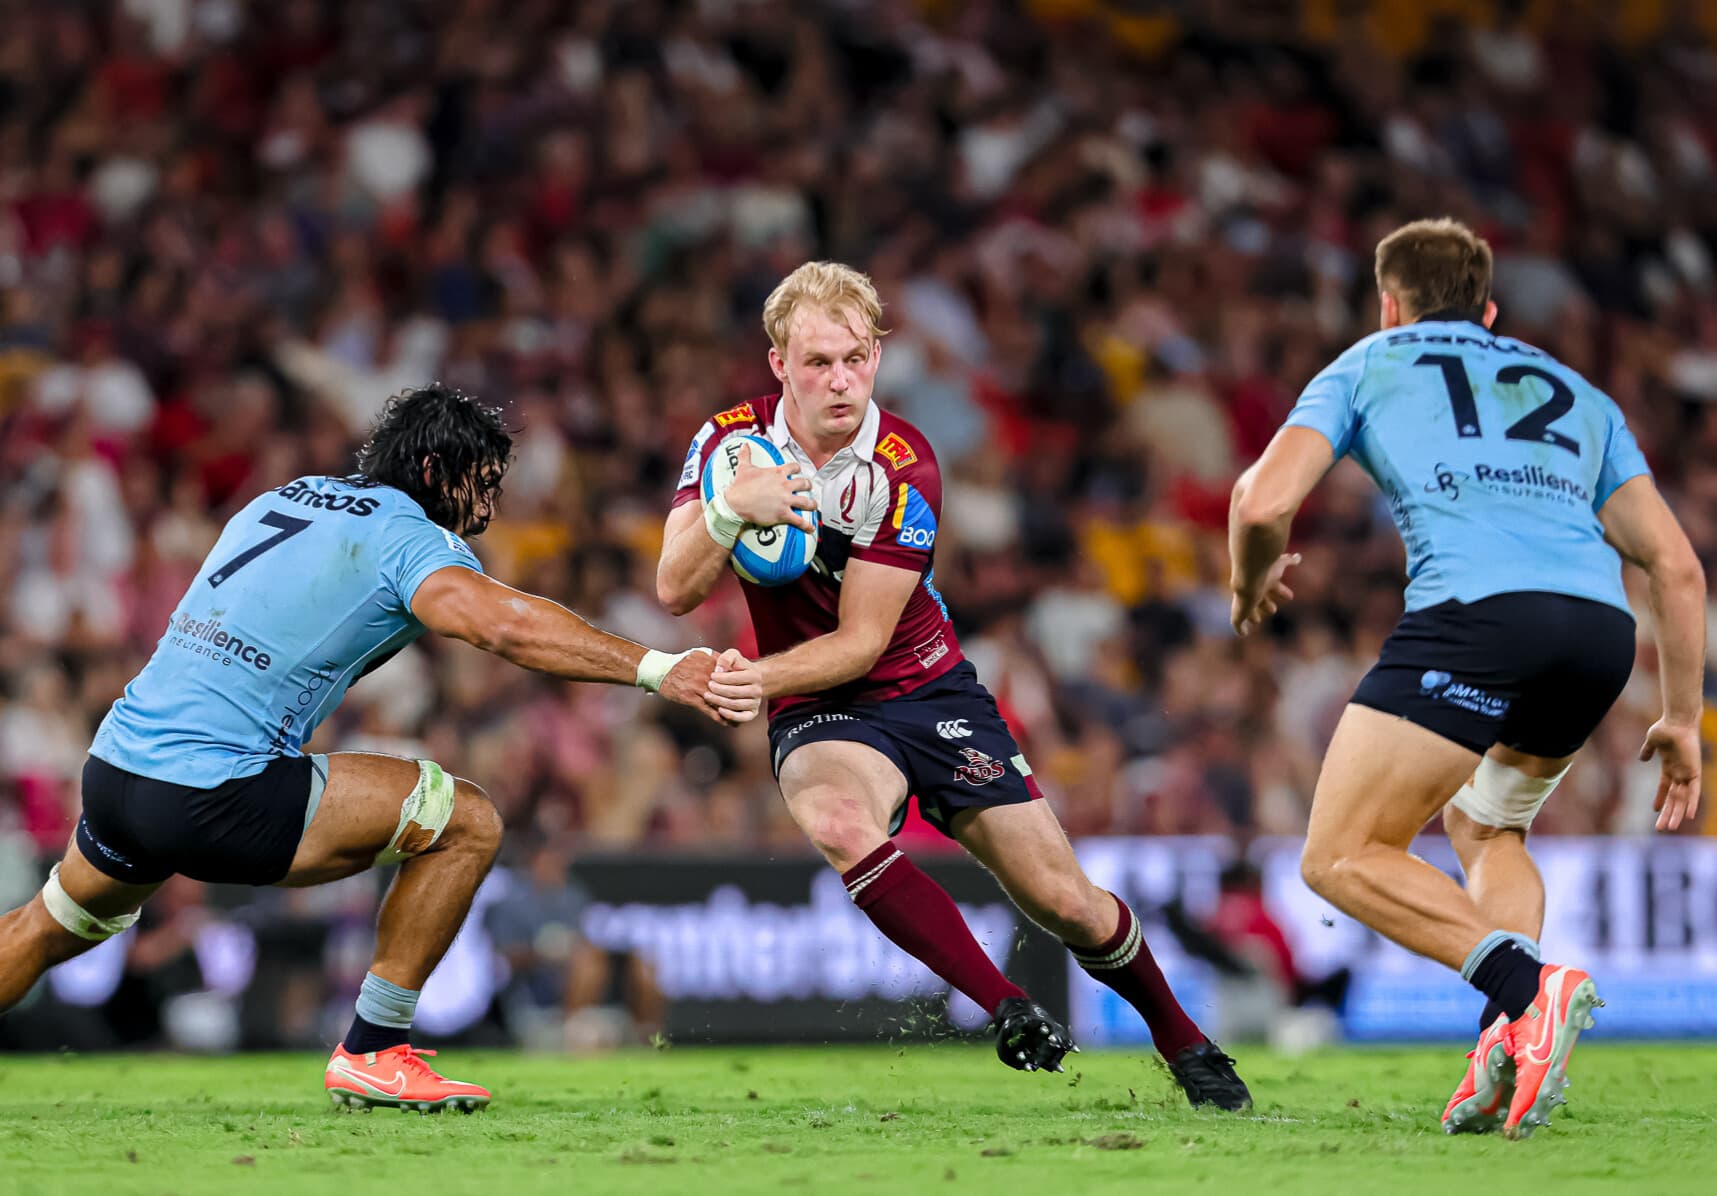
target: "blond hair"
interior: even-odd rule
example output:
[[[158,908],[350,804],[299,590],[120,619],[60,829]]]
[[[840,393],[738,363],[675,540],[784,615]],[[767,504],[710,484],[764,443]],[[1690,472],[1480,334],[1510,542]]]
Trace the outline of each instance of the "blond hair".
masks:
[[[1466,224],[1451,218],[1418,220],[1400,227],[1379,242],[1374,260],[1378,288],[1394,295],[1408,317],[1414,318],[1445,311],[1476,313],[1483,311],[1491,296],[1493,261],[1491,247]]]
[[[842,263],[827,261],[810,261],[801,265],[780,282],[767,299],[763,308],[763,326],[776,350],[785,354],[792,320],[799,307],[805,305],[836,315],[851,309],[861,315],[872,339],[887,334],[880,324],[882,305],[874,285],[867,275]]]

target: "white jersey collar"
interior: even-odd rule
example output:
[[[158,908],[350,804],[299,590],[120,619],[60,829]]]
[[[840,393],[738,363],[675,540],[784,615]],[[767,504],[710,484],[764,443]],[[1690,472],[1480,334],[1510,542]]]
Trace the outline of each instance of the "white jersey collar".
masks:
[[[831,461],[841,459],[842,455],[849,453],[861,461],[868,461],[873,457],[880,426],[880,410],[873,393],[855,438],[848,445],[837,451]],[[786,399],[784,393],[778,403],[773,417],[767,430],[769,439],[778,446],[792,451],[808,461],[811,455],[796,441],[789,429],[786,417]]]

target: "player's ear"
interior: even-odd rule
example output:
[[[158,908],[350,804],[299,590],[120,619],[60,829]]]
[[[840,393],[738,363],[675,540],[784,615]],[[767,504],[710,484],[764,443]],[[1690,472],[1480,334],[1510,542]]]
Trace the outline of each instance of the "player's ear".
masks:
[[[786,378],[785,362],[779,351],[772,345],[769,351],[768,358],[771,369],[778,381],[785,382]]]
[[[1487,300],[1484,313],[1482,320],[1484,327],[1488,329],[1492,327],[1498,313],[1498,309],[1495,301]]]
[[[1399,327],[1403,324],[1399,304],[1395,297],[1385,289],[1379,289],[1379,322],[1380,328],[1385,330]]]

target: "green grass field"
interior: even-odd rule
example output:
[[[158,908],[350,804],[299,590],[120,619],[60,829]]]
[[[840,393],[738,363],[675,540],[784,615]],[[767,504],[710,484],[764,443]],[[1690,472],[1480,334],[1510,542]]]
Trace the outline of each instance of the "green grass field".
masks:
[[[1709,1192],[1717,1165],[1717,1045],[1584,1046],[1574,1059],[1572,1105],[1529,1142],[1441,1135],[1435,1121],[1462,1061],[1457,1050],[1342,1050],[1291,1059],[1246,1049],[1240,1059],[1260,1107],[1248,1117],[1190,1111],[1161,1069],[1136,1052],[1082,1053],[1065,1076],[1013,1074],[980,1047],[917,1044],[900,1047],[723,1050],[680,1047],[578,1060],[463,1051],[441,1057],[447,1073],[488,1083],[498,1094],[490,1110],[473,1116],[332,1112],[320,1089],[321,1058],[287,1055],[206,1060],[162,1055],[115,1057],[0,1057],[0,1195],[378,1192],[518,1196],[530,1193],[895,1193],[1320,1192]]]

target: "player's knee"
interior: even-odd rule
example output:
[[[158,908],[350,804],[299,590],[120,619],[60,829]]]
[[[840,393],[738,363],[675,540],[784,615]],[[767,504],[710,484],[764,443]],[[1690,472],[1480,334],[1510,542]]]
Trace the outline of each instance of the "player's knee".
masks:
[[[879,829],[865,813],[862,803],[835,792],[808,795],[800,803],[802,827],[813,845],[833,863],[844,868],[860,861],[880,844]]]
[[[856,820],[836,814],[819,816],[808,829],[808,837],[821,853],[841,867],[848,867],[862,859],[876,846],[874,833]]]
[[[1301,864],[1302,881],[1314,892],[1325,897],[1336,887],[1342,858],[1341,852],[1332,845],[1321,844],[1308,840],[1302,853]]]
[[[462,778],[455,781],[453,836],[464,849],[492,860],[498,852],[504,835],[504,825],[502,817],[485,791],[479,786]]]

